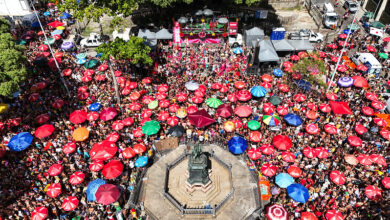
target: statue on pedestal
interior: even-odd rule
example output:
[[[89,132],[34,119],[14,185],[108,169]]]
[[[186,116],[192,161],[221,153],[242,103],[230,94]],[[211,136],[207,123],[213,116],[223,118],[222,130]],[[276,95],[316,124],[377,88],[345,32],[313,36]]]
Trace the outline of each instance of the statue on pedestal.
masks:
[[[208,160],[209,160],[206,154],[202,152],[202,147],[198,144],[196,144],[193,149],[191,157],[189,157],[188,164],[188,172],[189,176],[187,180],[187,182],[191,185],[205,185],[210,182],[209,174],[207,164],[208,166]]]

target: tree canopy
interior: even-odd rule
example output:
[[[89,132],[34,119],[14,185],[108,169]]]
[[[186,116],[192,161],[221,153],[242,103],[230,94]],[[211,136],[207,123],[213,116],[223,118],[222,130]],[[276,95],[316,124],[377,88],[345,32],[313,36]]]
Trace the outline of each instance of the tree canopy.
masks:
[[[25,64],[26,59],[23,53],[24,49],[24,46],[18,45],[10,33],[10,29],[9,22],[4,19],[5,18],[0,18],[0,95],[8,97],[13,96],[11,95],[20,89],[19,84],[26,79],[27,75]]]
[[[143,38],[137,37],[132,36],[127,42],[121,39],[117,38],[112,42],[108,42],[101,45],[96,49],[97,52],[103,54],[101,59],[108,60],[111,56],[117,59],[128,59],[134,64],[142,63],[148,65],[152,65],[153,61],[149,55],[151,48],[146,45]]]

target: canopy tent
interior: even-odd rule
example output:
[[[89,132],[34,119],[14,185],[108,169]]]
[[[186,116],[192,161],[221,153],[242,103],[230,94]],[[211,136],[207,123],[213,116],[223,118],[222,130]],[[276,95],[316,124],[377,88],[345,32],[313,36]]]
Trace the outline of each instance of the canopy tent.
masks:
[[[255,42],[256,44],[257,39],[262,40],[264,40],[264,31],[261,29],[257,27],[253,27],[252,29],[246,30],[245,30],[244,34],[245,40],[245,44],[249,46],[251,45],[251,46],[255,47],[256,45],[252,43]]]
[[[260,41],[260,47],[259,54],[258,58],[260,62],[266,62],[279,61],[279,58],[270,40],[264,40]]]
[[[296,51],[311,50],[315,49],[314,48],[310,42],[308,41],[310,40],[288,40],[289,43],[294,47]]]
[[[153,48],[157,45],[156,33],[154,32],[152,32],[148,29],[140,29],[138,33],[138,37],[144,38],[145,40],[145,44],[150,47]]]
[[[156,39],[163,40],[168,40],[173,39],[173,34],[168,31],[168,30],[164,28],[162,29],[157,32],[156,31],[155,37],[156,35]]]
[[[273,40],[272,43],[276,51],[294,51],[295,49],[290,43],[290,42],[285,39],[281,39],[283,40]]]

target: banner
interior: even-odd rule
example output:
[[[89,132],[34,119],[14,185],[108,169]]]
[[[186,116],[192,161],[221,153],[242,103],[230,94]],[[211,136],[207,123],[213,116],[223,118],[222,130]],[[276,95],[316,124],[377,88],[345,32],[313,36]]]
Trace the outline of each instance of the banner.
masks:
[[[371,35],[375,35],[381,37],[383,37],[383,30],[381,29],[370,27],[370,33]]]
[[[229,35],[237,35],[237,33],[238,23],[236,22],[230,22],[229,25]]]
[[[174,43],[180,43],[181,40],[180,35],[180,27],[176,26],[174,26],[173,29],[173,37]]]

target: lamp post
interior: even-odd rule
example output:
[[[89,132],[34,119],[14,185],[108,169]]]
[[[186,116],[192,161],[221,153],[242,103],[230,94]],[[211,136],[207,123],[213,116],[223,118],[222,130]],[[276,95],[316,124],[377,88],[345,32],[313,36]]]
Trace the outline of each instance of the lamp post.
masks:
[[[53,50],[51,46],[48,41],[46,34],[39,17],[34,5],[33,0],[29,1],[29,2],[34,11],[35,16],[36,16],[39,23],[41,29],[43,33],[45,40],[46,41],[49,48],[51,54],[55,63],[57,68],[58,68],[60,76],[60,78],[67,92],[68,97],[72,97],[70,95],[70,93],[64,78],[60,67],[54,55]]]

